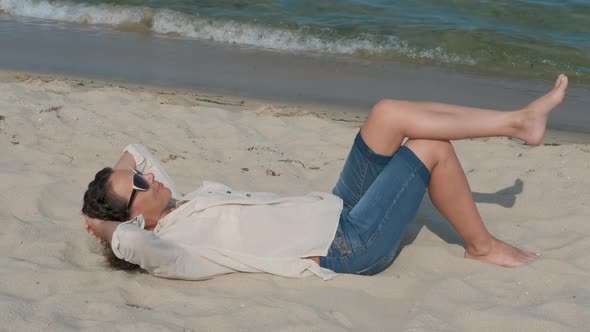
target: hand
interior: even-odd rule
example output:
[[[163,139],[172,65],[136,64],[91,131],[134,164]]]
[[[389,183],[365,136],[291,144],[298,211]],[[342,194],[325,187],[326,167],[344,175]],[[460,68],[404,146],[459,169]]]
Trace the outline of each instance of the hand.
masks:
[[[83,217],[85,219],[84,226],[89,235],[95,237],[99,244],[101,244],[105,241],[97,235],[99,228],[106,222],[104,220],[92,218],[86,215],[81,211],[80,212],[80,213]]]

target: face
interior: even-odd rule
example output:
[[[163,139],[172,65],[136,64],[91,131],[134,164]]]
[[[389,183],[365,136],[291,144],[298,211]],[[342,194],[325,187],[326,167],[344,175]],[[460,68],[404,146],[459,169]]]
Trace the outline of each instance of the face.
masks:
[[[165,213],[165,211],[171,198],[171,191],[160,182],[156,181],[152,173],[141,175],[149,185],[148,191],[141,191],[137,190],[131,208],[131,217],[135,217],[139,214],[143,214],[146,224],[146,228],[153,228]],[[116,170],[111,176],[110,181],[111,189],[115,194],[128,203],[131,197],[133,189],[133,180],[134,172],[130,170]]]

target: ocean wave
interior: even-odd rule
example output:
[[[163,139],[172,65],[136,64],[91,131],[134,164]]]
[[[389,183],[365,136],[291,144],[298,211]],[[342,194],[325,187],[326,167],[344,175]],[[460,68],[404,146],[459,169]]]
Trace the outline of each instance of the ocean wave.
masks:
[[[275,50],[288,51],[325,53],[364,56],[384,56],[391,54],[421,60],[421,59],[451,64],[476,65],[477,61],[470,57],[449,53],[439,47],[431,49],[419,49],[411,47],[408,42],[393,36],[377,36],[365,33],[352,36],[340,36],[327,28],[320,32],[312,32],[305,28],[289,29],[265,26],[261,24],[247,23],[190,15],[167,9],[157,9],[146,7],[136,7],[116,5],[75,3],[67,1],[27,0],[0,0],[0,10],[10,15],[85,24],[99,24],[117,27],[129,25],[141,25],[155,33],[180,36],[186,38],[201,39],[230,44],[237,44]]]
[[[85,24],[101,24],[115,26],[132,23],[139,24],[150,21],[154,11],[146,7],[131,7],[107,5],[105,4],[100,5],[78,4],[66,1],[26,0],[0,0],[0,9],[6,13],[12,15],[42,19],[46,19]]]

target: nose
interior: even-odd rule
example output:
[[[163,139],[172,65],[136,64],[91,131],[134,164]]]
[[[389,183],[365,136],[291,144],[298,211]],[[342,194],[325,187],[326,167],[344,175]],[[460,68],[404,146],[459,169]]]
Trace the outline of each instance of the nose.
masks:
[[[155,175],[152,173],[147,173],[149,174],[144,174],[144,177],[150,184],[154,182],[155,178]]]

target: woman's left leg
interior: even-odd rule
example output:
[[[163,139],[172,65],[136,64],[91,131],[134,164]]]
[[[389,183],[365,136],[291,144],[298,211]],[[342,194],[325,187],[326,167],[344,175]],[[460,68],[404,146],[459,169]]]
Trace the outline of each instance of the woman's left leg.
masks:
[[[535,259],[539,255],[521,250],[495,238],[488,232],[476,207],[471,190],[460,163],[450,142],[433,140],[410,140],[404,145],[412,150],[431,172],[429,191],[430,198],[434,205],[456,230],[465,242],[465,257],[493,264],[509,267],[516,267],[527,263]]]
[[[468,138],[501,136],[521,139],[531,145],[539,145],[544,135],[547,120],[551,111],[563,101],[569,81],[566,76],[560,75],[555,82],[553,89],[546,94],[538,98],[523,108],[510,112],[428,102],[415,102],[384,99],[377,103],[370,112],[361,130],[362,136],[367,144],[375,153],[390,156],[398,149],[405,138],[439,140],[456,140]]]

